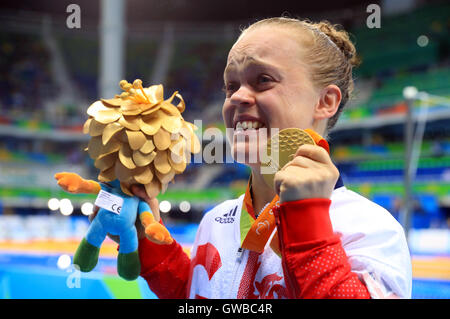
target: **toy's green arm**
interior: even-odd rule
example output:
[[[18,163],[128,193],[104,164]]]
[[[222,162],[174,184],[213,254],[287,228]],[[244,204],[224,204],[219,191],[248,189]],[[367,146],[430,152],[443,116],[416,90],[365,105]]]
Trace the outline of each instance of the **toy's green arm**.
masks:
[[[101,189],[100,185],[98,182],[91,180],[86,180],[81,177],[75,173],[61,172],[55,174],[55,178],[58,182],[58,185],[66,191],[72,193],[85,193],[98,194]]]

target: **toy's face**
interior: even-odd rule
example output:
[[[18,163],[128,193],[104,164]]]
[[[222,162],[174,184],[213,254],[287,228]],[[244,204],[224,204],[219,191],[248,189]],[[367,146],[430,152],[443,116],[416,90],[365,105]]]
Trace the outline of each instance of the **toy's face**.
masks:
[[[136,80],[133,85],[125,81],[121,81],[120,86],[125,92],[112,99],[103,99],[94,103],[89,107],[87,112],[90,117],[86,122],[83,129],[84,133],[92,135],[87,149],[91,158],[95,160],[94,164],[100,171],[97,179],[101,182],[111,182],[118,179],[120,188],[126,195],[133,196],[130,187],[134,184],[144,185],[147,195],[152,198],[165,191],[169,182],[173,181],[175,174],[183,173],[191,154],[200,151],[200,144],[194,132],[194,127],[191,123],[185,122],[181,115],[185,107],[182,97],[176,92],[167,100],[163,100],[163,90],[162,85],[143,88],[141,80]],[[180,99],[180,103],[176,106],[171,103],[176,96]]]

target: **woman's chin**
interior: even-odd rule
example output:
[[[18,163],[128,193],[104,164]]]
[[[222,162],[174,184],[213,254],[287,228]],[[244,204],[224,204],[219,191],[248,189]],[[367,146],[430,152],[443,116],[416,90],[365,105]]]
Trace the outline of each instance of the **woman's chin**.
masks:
[[[248,166],[255,167],[260,167],[260,156],[259,147],[256,145],[250,145],[245,142],[243,143],[234,143],[232,147],[232,155],[234,160],[239,163],[244,164]]]

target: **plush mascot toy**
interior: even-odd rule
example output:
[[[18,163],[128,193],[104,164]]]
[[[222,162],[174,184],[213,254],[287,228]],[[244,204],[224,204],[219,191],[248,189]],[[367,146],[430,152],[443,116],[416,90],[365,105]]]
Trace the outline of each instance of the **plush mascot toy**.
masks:
[[[197,128],[191,123],[185,121],[181,115],[185,108],[185,104],[180,94],[176,92],[166,101],[163,97],[163,85],[154,85],[147,88],[142,87],[142,81],[138,79],[131,84],[124,80],[119,83],[124,92],[111,99],[102,99],[92,104],[87,111],[89,118],[84,124],[83,132],[91,136],[87,149],[91,158],[95,160],[94,165],[100,170],[98,181],[86,180],[74,173],[62,172],[55,175],[59,185],[66,191],[73,193],[89,193],[98,194],[95,204],[99,207],[99,211],[91,223],[87,233],[75,253],[73,262],[82,272],[89,272],[96,266],[101,245],[108,234],[120,236],[120,244],[117,265],[118,275],[127,280],[134,280],[140,275],[140,265],[138,251],[138,242],[135,223],[138,214],[148,239],[159,244],[170,244],[173,240],[168,231],[160,222],[160,216],[153,214],[148,204],[132,194],[130,185],[139,184],[144,186],[147,194],[151,199],[166,191],[169,182],[174,181],[174,176],[184,171],[192,153],[200,152],[200,143],[194,132]],[[175,106],[172,102],[175,97],[181,101]]]

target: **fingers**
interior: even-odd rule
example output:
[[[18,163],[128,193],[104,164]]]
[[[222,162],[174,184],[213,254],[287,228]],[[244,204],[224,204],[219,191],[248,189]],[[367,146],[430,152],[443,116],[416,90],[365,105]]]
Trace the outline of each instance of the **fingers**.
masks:
[[[338,170],[332,162],[328,152],[320,146],[312,145],[302,145],[297,150],[293,159],[289,162],[279,171],[275,174],[274,181],[274,187],[276,192],[280,197],[281,202],[297,200],[308,198],[329,198],[331,194],[339,174]]]
[[[54,178],[58,180],[62,179],[75,178],[79,178],[79,176],[78,175],[74,173],[64,172],[59,172],[54,175]]]
[[[71,193],[76,193],[80,192],[79,188],[82,181],[81,177],[74,173],[62,172],[58,173],[57,172],[54,176],[57,181],[57,184],[64,190]]]
[[[170,234],[168,230],[162,225],[158,223],[154,222],[147,226],[145,230],[145,234],[146,234],[148,239],[153,242],[159,244],[163,244],[168,245],[172,243],[173,239]]]
[[[67,172],[58,172],[60,173],[55,173],[54,178],[58,180],[60,180],[61,179],[75,174]]]
[[[59,172],[61,173],[56,173],[54,176],[54,178],[58,180],[62,177],[63,177],[65,173],[63,172]]]
[[[63,186],[61,185],[67,183],[67,177],[66,173],[56,173],[54,176],[57,181],[57,183],[59,186]]]
[[[69,181],[68,181],[65,179],[60,179],[57,184],[64,190],[70,193],[76,193],[78,189],[78,185],[75,185]]]
[[[155,220],[159,222],[160,220],[159,202],[157,199],[157,198],[150,198],[148,199],[150,200],[146,201],[149,205],[151,209],[154,216]]]
[[[313,160],[307,157],[304,157],[300,155],[301,156],[297,156],[280,169],[282,171],[289,167],[290,166],[297,166],[302,168],[315,167],[319,166],[320,164]]]
[[[281,191],[283,191],[282,187],[289,188],[294,187],[298,184],[302,182],[302,175],[306,175],[302,173],[302,168],[296,167],[294,170],[292,166],[290,166],[283,170],[281,170],[275,174],[274,179],[274,185],[276,193],[279,195]],[[306,173],[307,171],[308,170],[303,171]]]
[[[72,192],[73,191],[73,187],[71,187],[71,186],[65,179],[61,179],[57,181],[58,186],[59,186],[64,190],[68,192]]]
[[[305,144],[300,146],[297,150],[295,154],[295,157],[300,156],[306,157],[312,160],[320,163],[327,164],[331,163],[331,159],[327,151],[322,147],[315,145]]]
[[[283,170],[292,165],[297,166],[304,168],[308,168],[319,167],[324,164],[328,165],[332,163],[329,155],[327,151],[321,147],[316,145],[304,144],[299,147],[296,152],[293,159],[280,169]]]

